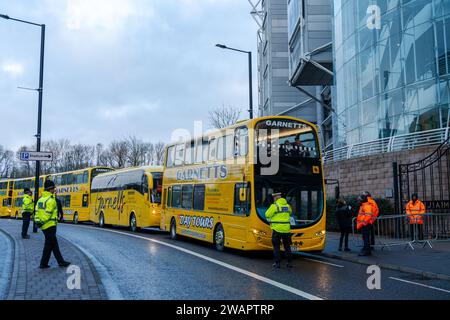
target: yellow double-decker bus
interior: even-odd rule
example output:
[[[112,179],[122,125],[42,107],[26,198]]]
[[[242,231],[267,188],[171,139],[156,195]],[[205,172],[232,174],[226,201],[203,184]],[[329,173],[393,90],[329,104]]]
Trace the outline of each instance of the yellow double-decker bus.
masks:
[[[0,180],[0,217],[10,217],[11,215],[11,210],[13,194],[13,182],[12,180],[8,180],[4,179],[6,180]]]
[[[226,247],[244,250],[272,250],[270,223],[265,219],[265,212],[273,202],[272,195],[275,191],[284,193],[293,210],[291,217],[292,237],[292,250],[297,251],[322,251],[325,243],[325,189],[320,149],[317,129],[312,123],[291,117],[266,117],[242,122],[229,128],[207,134],[200,138],[169,145],[166,150],[163,186],[163,197],[161,223],[161,229],[169,231],[171,238],[176,239],[180,235],[214,243],[217,249],[221,251]]]
[[[99,175],[92,181],[91,196],[91,221],[95,223],[100,227],[107,225],[124,226],[129,227],[133,232],[141,228],[160,226],[162,183],[162,176],[163,170],[159,167],[142,167],[119,170]]]
[[[34,199],[35,181],[35,177],[32,178],[28,178],[14,179],[12,185],[13,183],[12,190],[12,203],[11,207],[10,216],[16,219],[22,218],[22,208],[24,192],[24,189],[27,188],[31,190],[33,194]],[[41,175],[39,183],[39,195],[43,194],[42,193],[45,177]]]
[[[46,179],[52,180],[56,186],[56,193],[57,197],[61,202],[63,210],[63,217],[64,221],[76,224],[80,222],[86,222],[90,221],[90,205],[89,201],[90,197],[91,183],[94,178],[99,174],[112,171],[112,168],[104,167],[94,167],[85,169],[68,172],[53,174],[46,176]]]

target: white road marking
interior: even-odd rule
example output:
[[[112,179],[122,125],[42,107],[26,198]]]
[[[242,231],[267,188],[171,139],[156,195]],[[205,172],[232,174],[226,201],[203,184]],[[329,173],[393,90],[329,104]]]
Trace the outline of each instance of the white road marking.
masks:
[[[443,289],[431,286],[430,286],[423,284],[410,281],[397,278],[393,277],[388,277],[393,280],[394,280],[411,284],[424,287],[435,290],[441,291],[443,292],[450,293],[450,291],[448,290]]]
[[[335,264],[334,263],[324,262],[326,261],[317,260],[309,258],[304,258],[302,259],[306,260],[319,263],[327,265],[332,266],[339,268],[344,268],[344,266]]]
[[[107,232],[114,233],[136,238],[159,244],[188,254],[210,262],[219,265],[223,267],[234,271],[248,276],[276,287],[304,298],[310,300],[324,300],[321,298],[313,295],[295,288],[286,285],[254,273],[246,270],[212,258],[203,255],[187,249],[174,245],[170,244],[157,240],[141,236],[118,231],[105,229],[98,229]]]

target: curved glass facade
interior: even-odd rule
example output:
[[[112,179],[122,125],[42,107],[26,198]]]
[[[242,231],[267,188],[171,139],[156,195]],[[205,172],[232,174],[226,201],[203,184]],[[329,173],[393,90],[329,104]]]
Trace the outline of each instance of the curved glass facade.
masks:
[[[334,5],[334,16],[335,96],[334,103],[337,114],[335,124],[338,132],[335,136],[335,147],[404,134],[450,126],[449,108],[450,84],[450,0],[335,0]],[[373,5],[378,5],[381,20],[380,29],[368,28],[368,21],[374,21],[367,9]]]

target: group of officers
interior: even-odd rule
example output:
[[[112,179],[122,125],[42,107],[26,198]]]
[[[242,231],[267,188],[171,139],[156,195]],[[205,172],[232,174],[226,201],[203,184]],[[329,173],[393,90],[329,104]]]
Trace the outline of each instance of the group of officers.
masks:
[[[272,241],[274,253],[274,262],[273,267],[279,269],[281,265],[281,258],[280,247],[282,242],[287,260],[287,267],[292,269],[291,236],[291,221],[292,209],[281,192],[274,192],[272,195],[274,202],[268,209],[265,214],[266,219],[270,222],[272,232]],[[359,256],[369,256],[375,244],[375,233],[374,224],[380,213],[379,207],[369,192],[365,191],[359,198],[360,205],[356,221],[357,229],[361,232],[364,244]],[[406,213],[409,221],[410,227],[411,240],[423,240],[423,233],[424,215],[426,212],[424,203],[419,200],[418,196],[415,192],[411,197],[411,201],[406,205]],[[339,246],[339,250],[342,250],[343,239],[345,238],[345,251],[350,251],[348,244],[348,234],[351,232],[353,215],[350,208],[343,200],[339,200],[336,214],[341,228],[341,237]],[[341,214],[345,215],[344,219],[350,222],[342,225]]]
[[[66,267],[70,265],[70,262],[64,260],[60,251],[56,235],[57,228],[57,224],[63,217],[62,204],[56,197],[56,187],[53,181],[47,180],[44,185],[44,192],[35,205],[32,197],[32,193],[30,189],[24,189],[24,194],[22,206],[22,215],[23,219],[22,232],[22,239],[30,239],[28,232],[31,219],[33,218],[33,233],[37,233],[38,226],[42,230],[45,240],[40,266],[38,266],[42,269],[50,268],[49,262],[52,252],[60,267]]]

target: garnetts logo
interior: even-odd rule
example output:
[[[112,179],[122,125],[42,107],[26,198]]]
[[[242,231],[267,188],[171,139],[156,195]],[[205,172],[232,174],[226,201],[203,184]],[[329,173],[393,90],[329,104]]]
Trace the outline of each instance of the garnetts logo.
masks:
[[[228,175],[228,170],[226,165],[212,165],[214,166],[201,167],[189,169],[181,170],[177,171],[177,180],[180,181],[205,180],[214,179],[226,179]]]
[[[281,120],[268,120],[266,122],[266,126],[268,127],[279,128],[298,129],[302,129],[307,128],[309,127],[305,124],[291,121]]]

